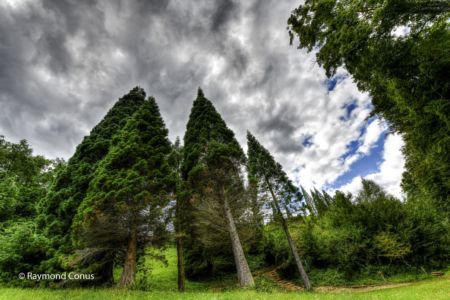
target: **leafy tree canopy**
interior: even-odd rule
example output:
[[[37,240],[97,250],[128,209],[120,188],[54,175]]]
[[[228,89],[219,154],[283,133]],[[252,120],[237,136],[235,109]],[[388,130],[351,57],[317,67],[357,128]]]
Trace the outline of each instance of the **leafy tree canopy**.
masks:
[[[450,12],[450,5],[448,1],[432,0],[428,1],[402,0],[374,1],[308,0],[293,11],[288,21],[291,42],[298,36],[299,47],[316,52],[317,61],[324,67],[328,76],[333,76],[339,67],[345,67],[352,76],[361,90],[370,92],[373,99],[374,112],[385,118],[395,131],[402,133],[405,141],[406,172],[403,179],[403,187],[410,196],[430,197],[438,206],[450,212],[450,135],[450,80],[450,32],[449,28]]]

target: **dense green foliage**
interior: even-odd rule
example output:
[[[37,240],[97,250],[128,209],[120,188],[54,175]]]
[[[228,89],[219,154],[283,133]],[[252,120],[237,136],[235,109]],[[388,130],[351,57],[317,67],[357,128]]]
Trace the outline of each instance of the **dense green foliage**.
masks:
[[[91,180],[96,169],[100,161],[105,157],[108,152],[112,137],[124,126],[128,117],[132,115],[141,105],[144,101],[145,95],[143,89],[136,87],[126,95],[119,99],[106,115],[101,122],[92,129],[90,135],[86,136],[78,146],[74,154],[69,160],[65,169],[60,172],[40,206],[39,226],[43,228],[45,234],[51,241],[50,245],[51,259],[44,263],[44,268],[48,269],[52,267],[61,268],[60,254],[69,254],[73,248],[71,243],[70,236],[72,221],[80,204],[85,197]]]
[[[304,255],[310,269],[334,269],[343,280],[349,280],[361,274],[377,274],[391,275],[401,271],[415,272],[445,267],[450,260],[450,234],[448,221],[442,213],[436,210],[431,203],[424,201],[414,201],[402,202],[386,193],[372,181],[363,181],[363,189],[355,197],[338,192],[331,198],[329,206],[319,217],[311,215],[305,221],[293,225],[292,229],[297,238],[297,244]],[[267,255],[279,264],[283,264],[287,275],[294,273],[294,265],[288,261],[287,250],[287,243],[280,244],[282,232],[273,230],[273,225],[267,227],[266,240],[268,244],[265,248]]]
[[[113,139],[108,153],[100,163],[94,174],[86,197],[81,204],[73,225],[75,233],[75,238],[83,249],[81,258],[84,262],[88,261],[97,265],[101,262],[103,266],[109,274],[100,273],[104,276],[110,276],[105,281],[112,281],[112,263],[118,255],[125,253],[127,257],[121,259],[131,264],[134,269],[128,280],[133,281],[137,260],[148,245],[156,243],[164,239],[166,226],[164,221],[163,210],[168,204],[169,196],[173,189],[173,176],[168,160],[171,149],[167,131],[154,98],[150,98],[142,104]]]
[[[17,144],[6,141],[2,135],[0,137],[0,222],[10,219],[31,217],[36,215],[37,205],[40,199],[45,196],[46,190],[52,179],[54,173],[53,169],[58,166],[59,161],[50,161],[41,156],[33,156],[31,148],[24,139]]]
[[[450,28],[450,2],[437,0],[429,1],[405,0],[373,1],[307,0],[293,12],[288,22],[292,41],[294,35],[298,37],[300,48],[305,48],[309,51],[317,51],[317,60],[325,69],[327,76],[333,76],[339,67],[345,67],[356,82],[360,90],[369,91],[373,99],[374,112],[385,118],[395,131],[401,132],[405,141],[406,172],[403,179],[403,187],[409,196],[427,198],[450,214],[450,80]]]
[[[64,162],[60,160],[50,161],[41,156],[34,156],[27,142],[23,140],[16,144],[7,141],[0,135],[0,281],[11,283],[17,281],[17,274],[22,271],[35,269],[41,260],[45,258],[49,240],[37,228],[35,221],[39,202],[45,195],[48,188],[58,171],[64,167]]]

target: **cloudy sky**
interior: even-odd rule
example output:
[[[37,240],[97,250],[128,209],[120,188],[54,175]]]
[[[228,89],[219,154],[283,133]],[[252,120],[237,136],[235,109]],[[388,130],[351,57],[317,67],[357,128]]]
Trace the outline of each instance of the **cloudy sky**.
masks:
[[[333,78],[327,79],[322,68],[316,63],[314,55],[290,45],[285,23],[290,13],[301,1],[253,0],[206,0],[188,1],[178,0],[132,1],[69,1],[1,0],[0,6],[0,134],[12,141],[27,139],[36,153],[51,157],[70,158],[77,145],[102,118],[115,101],[136,85],[143,87],[148,94],[156,97],[172,139],[183,136],[188,116],[199,85],[214,104],[245,149],[245,134],[248,129],[273,153],[293,179],[308,188],[341,189],[354,192],[360,188],[362,178],[371,178],[397,196],[401,196],[400,183],[404,160],[400,150],[403,144],[401,137],[388,133],[387,125],[376,118],[368,118],[371,108],[369,96],[358,91],[350,76],[343,69]]]

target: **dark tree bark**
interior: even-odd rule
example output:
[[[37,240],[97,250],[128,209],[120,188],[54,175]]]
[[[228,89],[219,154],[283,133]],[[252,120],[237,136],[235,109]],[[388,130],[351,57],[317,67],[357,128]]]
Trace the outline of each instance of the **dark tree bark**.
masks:
[[[111,260],[110,260],[103,265],[99,272],[98,277],[100,277],[100,279],[99,283],[101,284],[108,285],[112,285],[114,282],[113,270],[114,268],[114,262]]]
[[[177,239],[177,258],[178,278],[178,291],[183,292],[185,291],[185,274],[184,265],[183,252],[183,248],[182,237],[178,236]]]
[[[184,292],[185,290],[185,271],[184,267],[183,246],[183,238],[180,226],[180,208],[179,199],[177,199],[176,208],[176,213],[177,219],[176,218],[177,225],[176,231],[177,236],[176,239],[177,251],[177,255],[178,285],[178,291],[180,292]]]
[[[213,259],[209,258],[207,260],[207,271],[208,277],[213,277],[215,274],[215,267]]]
[[[120,287],[125,287],[129,286],[133,284],[136,271],[137,259],[137,226],[134,224],[132,227],[126,255],[123,269],[118,285]]]

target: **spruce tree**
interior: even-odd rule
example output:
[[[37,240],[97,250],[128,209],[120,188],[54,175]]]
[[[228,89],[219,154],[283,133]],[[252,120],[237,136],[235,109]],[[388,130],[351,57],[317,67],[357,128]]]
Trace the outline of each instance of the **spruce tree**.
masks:
[[[104,158],[108,151],[112,137],[124,126],[128,118],[144,103],[145,97],[145,91],[141,88],[135,87],[127,94],[120,98],[108,112],[100,123],[96,125],[88,136],[84,137],[83,141],[78,145],[74,154],[69,160],[66,168],[59,173],[55,181],[47,195],[41,202],[38,220],[40,227],[44,229],[45,233],[52,241],[50,248],[48,251],[52,256],[51,260],[43,262],[43,269],[48,270],[55,268],[61,268],[58,257],[60,255],[70,254],[73,248],[70,238],[70,229],[72,225],[72,221],[80,204],[85,197],[94,173],[97,168],[100,161]],[[112,280],[112,278],[105,278],[106,282]]]
[[[133,284],[137,266],[138,257],[149,243],[161,239],[165,229],[163,212],[169,201],[174,185],[171,167],[168,160],[172,148],[168,139],[168,133],[154,98],[149,98],[129,120],[121,131],[113,139],[111,148],[95,172],[86,197],[79,209],[74,224],[75,233],[84,249],[84,253],[92,254],[105,249],[111,249],[116,252],[122,251],[126,254],[123,260],[123,270],[118,285],[124,287]]]
[[[263,193],[270,194],[272,201],[270,204],[281,223],[287,239],[291,252],[303,281],[304,285],[307,290],[311,290],[311,284],[300,259],[295,243],[290,234],[286,218],[283,214],[283,207],[285,213],[289,216],[291,209],[301,209],[301,202],[302,196],[298,188],[294,186],[284,171],[279,163],[277,163],[269,151],[262,146],[250,132],[247,133],[248,151],[248,172],[250,176],[256,180],[259,188]]]
[[[210,101],[204,97],[203,92],[199,89],[197,98],[194,102],[187,126],[184,142],[184,156],[182,172],[189,194],[187,198],[185,213],[189,215],[192,220],[191,224],[200,224],[201,229],[207,228],[212,224],[204,223],[205,218],[200,217],[198,213],[206,217],[204,208],[212,208],[211,213],[223,222],[225,234],[229,236],[240,286],[253,286],[254,282],[242,246],[236,225],[235,216],[239,212],[241,200],[245,200],[241,168],[245,162],[245,156],[233,133],[227,126]],[[212,253],[208,253],[208,249],[201,240],[201,231],[197,230],[194,225],[184,226],[187,230],[186,245],[187,260],[189,264],[202,263],[206,260],[211,272],[213,270]],[[223,233],[221,240],[224,240]]]

